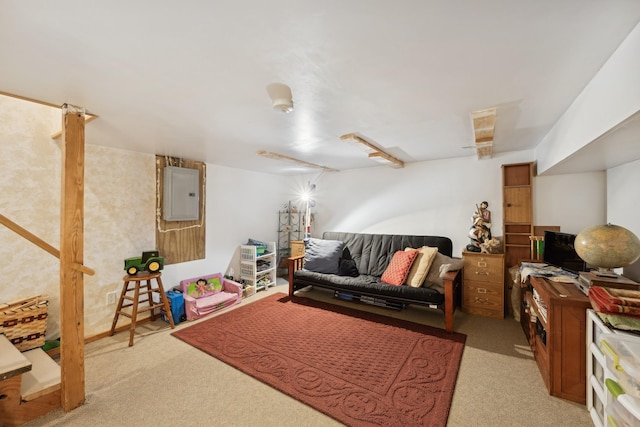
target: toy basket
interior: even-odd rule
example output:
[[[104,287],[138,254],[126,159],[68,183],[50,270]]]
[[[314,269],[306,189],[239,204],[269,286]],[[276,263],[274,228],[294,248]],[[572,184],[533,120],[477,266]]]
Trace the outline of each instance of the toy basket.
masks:
[[[0,334],[4,334],[15,347],[20,351],[24,351],[36,348],[44,345],[45,339],[47,313],[49,296],[38,295],[7,303],[0,303]]]
[[[243,287],[243,295],[241,295],[245,298],[256,294],[255,286],[245,284]]]

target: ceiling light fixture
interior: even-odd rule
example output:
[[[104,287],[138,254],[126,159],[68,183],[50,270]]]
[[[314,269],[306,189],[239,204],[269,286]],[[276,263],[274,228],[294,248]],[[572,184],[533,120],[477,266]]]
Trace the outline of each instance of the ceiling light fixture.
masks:
[[[256,153],[261,156],[277,160],[283,160],[293,162],[306,167],[318,169],[322,169],[324,171],[337,172],[338,170],[308,162],[288,156],[264,150],[261,150]]]
[[[293,109],[293,104],[292,93],[290,87],[282,83],[272,83],[266,86],[268,95],[269,95],[272,101],[273,108],[286,114],[290,113]]]
[[[368,153],[369,158],[383,164],[396,168],[404,168],[404,162],[391,155],[363,138],[353,133],[349,133],[341,136],[340,139],[355,143],[360,147],[365,149]]]
[[[495,127],[496,115],[496,108],[488,108],[490,109],[479,110],[471,113],[474,131],[475,144],[476,152],[478,159],[487,158],[491,158]]]

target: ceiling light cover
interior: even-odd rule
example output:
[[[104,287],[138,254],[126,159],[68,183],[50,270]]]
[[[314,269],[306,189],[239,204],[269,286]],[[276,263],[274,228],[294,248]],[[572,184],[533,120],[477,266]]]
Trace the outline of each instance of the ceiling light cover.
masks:
[[[286,85],[282,83],[272,83],[267,86],[267,91],[272,101],[273,108],[284,113],[290,113],[293,109],[293,102],[291,89]]]

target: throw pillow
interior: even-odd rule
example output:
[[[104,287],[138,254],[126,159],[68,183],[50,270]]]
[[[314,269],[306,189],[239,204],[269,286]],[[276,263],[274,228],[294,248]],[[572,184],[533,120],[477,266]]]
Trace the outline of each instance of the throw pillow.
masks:
[[[357,268],[355,260],[352,259],[349,249],[345,245],[342,256],[339,261],[339,270],[338,274],[342,276],[359,277],[359,272]]]
[[[310,271],[329,274],[338,274],[339,270],[339,261],[343,251],[344,245],[343,241],[331,240],[326,240],[313,238],[309,238],[305,243],[305,256],[304,269]]]
[[[359,277],[359,272],[357,268],[355,260],[351,259],[341,259],[339,266],[339,275],[342,276]]]
[[[460,270],[464,264],[462,259],[454,258],[449,257],[438,252],[434,260],[424,283],[423,282],[423,287],[431,288],[441,293],[444,293],[443,276],[449,271]]]
[[[412,287],[420,287],[424,282],[438,251],[438,249],[434,247],[423,246],[417,250],[418,254],[410,270],[406,280],[406,284]],[[406,248],[405,251],[411,251],[417,249],[411,248]]]
[[[399,286],[404,284],[412,264],[418,255],[417,249],[412,251],[399,251],[395,252],[390,263],[381,277],[381,281],[388,284]]]

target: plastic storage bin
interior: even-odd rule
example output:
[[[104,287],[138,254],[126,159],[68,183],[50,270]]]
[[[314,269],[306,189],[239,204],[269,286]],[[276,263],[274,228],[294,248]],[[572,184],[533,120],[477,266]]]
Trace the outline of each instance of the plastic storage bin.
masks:
[[[608,378],[605,381],[606,387],[610,397],[607,402],[606,410],[607,418],[607,426],[624,427],[622,426],[640,427],[640,400],[628,395],[617,382],[612,379]]]
[[[605,336],[601,340],[601,348],[606,357],[607,367],[611,373],[615,375],[615,380],[625,391],[625,393],[634,397],[640,399],[640,338],[637,339],[619,335],[610,334]]]
[[[627,426],[640,427],[640,337],[633,337],[614,334],[605,334],[601,340],[601,348],[606,360],[605,371],[605,386],[607,395],[605,409],[607,426]]]

